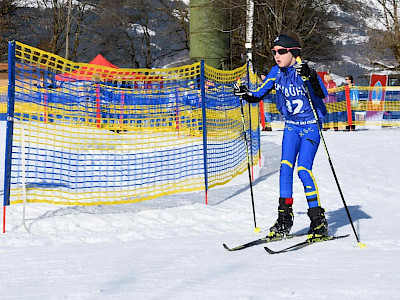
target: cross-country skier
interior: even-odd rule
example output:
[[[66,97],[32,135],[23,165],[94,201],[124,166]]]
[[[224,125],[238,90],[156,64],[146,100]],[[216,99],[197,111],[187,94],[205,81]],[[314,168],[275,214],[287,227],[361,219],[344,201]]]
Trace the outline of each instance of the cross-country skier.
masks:
[[[291,229],[294,217],[292,208],[293,200],[293,172],[297,157],[297,173],[303,184],[306,198],[309,206],[308,215],[311,221],[310,228],[308,233],[313,236],[328,236],[328,225],[324,214],[325,210],[321,206],[317,185],[312,172],[313,163],[320,141],[319,131],[314,114],[304,87],[307,83],[310,98],[321,123],[327,111],[322,99],[327,96],[327,92],[322,81],[314,70],[305,63],[297,63],[296,58],[301,54],[301,41],[298,35],[294,33],[286,33],[278,36],[274,41],[272,51],[277,66],[275,79],[276,101],[277,108],[286,120],[282,143],[282,152],[280,172],[280,194],[278,210],[278,218],[270,230],[269,237],[287,235]],[[250,92],[246,86],[234,84],[234,94],[241,97],[247,101],[253,103],[259,102],[268,90],[261,87],[257,92]],[[301,77],[309,78],[305,83]]]

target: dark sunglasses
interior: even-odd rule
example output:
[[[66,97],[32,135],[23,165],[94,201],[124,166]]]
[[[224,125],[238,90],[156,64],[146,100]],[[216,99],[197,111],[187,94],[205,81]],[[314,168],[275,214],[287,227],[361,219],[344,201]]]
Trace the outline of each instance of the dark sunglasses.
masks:
[[[274,57],[278,52],[279,55],[283,55],[289,52],[289,50],[296,49],[300,49],[298,50],[302,49],[298,47],[294,47],[290,48],[281,48],[276,50],[274,49],[271,50]]]

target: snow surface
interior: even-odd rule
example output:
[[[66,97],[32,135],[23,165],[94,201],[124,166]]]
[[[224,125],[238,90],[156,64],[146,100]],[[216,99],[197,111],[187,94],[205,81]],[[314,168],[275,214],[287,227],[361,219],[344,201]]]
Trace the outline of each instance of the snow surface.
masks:
[[[204,192],[180,194],[134,204],[110,206],[58,206],[42,204],[27,204],[26,221],[30,234],[21,225],[22,205],[7,206],[7,220],[6,233],[0,236],[0,299],[323,299],[400,299],[400,230],[396,227],[400,216],[399,186],[400,176],[400,129],[367,129],[359,127],[356,132],[324,132],[329,151],[358,235],[366,247],[359,248],[344,208],[322,145],[317,154],[313,172],[318,183],[322,203],[326,210],[331,234],[352,234],[348,238],[314,245],[300,250],[278,255],[269,255],[261,245],[238,252],[228,252],[222,247],[222,243],[234,246],[266,235],[277,215],[281,131],[263,132],[261,137],[263,157],[262,167],[255,168],[254,193],[257,223],[262,229],[261,234],[255,234],[247,172],[223,187],[209,190],[209,205],[204,205]],[[295,224],[292,232],[306,231],[308,227],[307,206],[300,181],[295,174],[294,195]],[[271,249],[279,249],[296,242],[290,240],[270,244]],[[4,122],[0,122],[1,136],[4,146]]]

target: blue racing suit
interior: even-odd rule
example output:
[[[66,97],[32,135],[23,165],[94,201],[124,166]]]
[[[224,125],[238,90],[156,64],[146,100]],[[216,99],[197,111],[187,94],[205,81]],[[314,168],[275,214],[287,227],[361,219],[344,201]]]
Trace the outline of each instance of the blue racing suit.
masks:
[[[283,198],[292,200],[293,188],[293,172],[297,159],[297,173],[303,184],[309,208],[320,206],[318,188],[312,172],[313,163],[320,141],[319,128],[304,85],[307,85],[310,97],[321,128],[323,119],[327,113],[325,105],[322,99],[326,97],[328,93],[320,77],[312,70],[310,80],[304,82],[292,66],[281,68],[274,66],[271,70],[263,84],[256,91],[252,91],[250,95],[243,97],[247,101],[253,103],[259,102],[265,94],[266,94],[272,89],[273,83],[276,91],[276,105],[278,110],[285,117],[285,126],[282,143],[282,151],[280,173],[280,198]],[[316,93],[314,88],[319,89]]]
[[[289,66],[290,67],[282,68],[276,73],[275,86],[277,101],[277,108],[286,119],[282,143],[282,152],[280,172],[280,197],[285,198],[292,198],[293,190],[293,172],[297,157],[297,173],[303,184],[309,208],[320,206],[318,188],[312,172],[313,163],[320,141],[319,129],[311,106],[303,84],[307,84],[310,96],[315,110],[318,115],[320,126],[327,111],[322,99],[315,95],[314,91],[309,81],[304,82],[293,67]],[[321,79],[317,76],[319,83],[324,94],[327,95],[327,91]]]
[[[279,69],[278,65],[276,65],[272,67],[270,71],[267,75],[263,82],[258,88],[255,92],[252,91],[252,94],[254,97],[261,98],[270,92],[274,87],[275,80],[277,75],[279,71]]]
[[[252,94],[254,97],[262,99],[266,102],[266,103],[270,103],[273,101],[270,99],[263,99],[268,94],[274,87],[276,76],[280,68],[276,65],[271,68],[271,69],[268,73],[262,84],[260,85],[256,91],[252,92]],[[268,123],[267,127],[271,126],[271,120],[272,122],[271,116],[269,112],[264,111],[264,114],[265,122]]]

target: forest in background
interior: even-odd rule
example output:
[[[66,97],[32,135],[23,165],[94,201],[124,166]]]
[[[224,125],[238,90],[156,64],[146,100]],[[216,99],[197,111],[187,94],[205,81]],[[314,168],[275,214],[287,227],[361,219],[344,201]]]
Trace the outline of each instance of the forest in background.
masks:
[[[159,68],[167,65],[172,66],[189,63],[190,41],[189,19],[190,15],[189,1],[171,0],[90,0],[86,1],[52,0],[1,0],[0,5],[0,62],[7,62],[7,41],[16,40],[62,56],[75,61],[88,62],[100,53],[118,67],[138,68]],[[368,68],[397,69],[400,63],[400,32],[397,11],[397,0],[372,0],[368,1],[330,0],[296,0],[292,1],[256,0],[255,5],[253,51],[253,63],[256,71],[263,72],[272,66],[273,59],[269,50],[275,37],[281,32],[296,31],[302,37],[304,45],[304,59],[312,60],[316,65],[345,76],[347,73],[360,74]],[[245,40],[246,12],[246,0],[217,0],[209,2],[224,12],[224,28],[215,28],[226,34],[228,44],[227,48],[225,68],[232,69],[244,64],[246,60]]]

